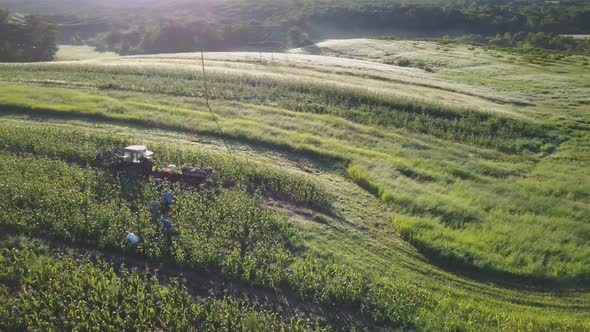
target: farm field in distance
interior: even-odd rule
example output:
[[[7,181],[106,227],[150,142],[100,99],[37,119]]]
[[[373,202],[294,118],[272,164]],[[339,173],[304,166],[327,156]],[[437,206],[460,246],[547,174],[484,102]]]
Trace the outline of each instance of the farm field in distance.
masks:
[[[211,113],[206,105],[200,54],[190,53],[126,56],[90,52],[91,48],[69,46],[58,53],[59,62],[0,65],[0,330],[104,328],[158,330],[326,330],[537,331],[590,331],[590,68],[588,55],[550,56],[541,64],[529,61],[528,55],[458,43],[373,39],[329,40],[285,53],[205,52]],[[151,180],[132,180],[89,165],[98,152],[132,144],[144,144],[155,152],[156,165],[209,165],[220,174],[216,185],[208,189],[174,186],[176,203],[171,218],[179,232],[170,240],[150,218],[150,202],[160,195]],[[134,252],[124,245],[124,230],[133,230],[141,242]],[[64,288],[69,289],[57,299],[48,294]],[[56,304],[62,301],[73,303],[66,309]]]
[[[60,45],[58,51],[56,55],[56,61],[64,61],[81,60],[101,58],[114,57],[119,56],[113,52],[97,52],[93,47],[89,46]]]

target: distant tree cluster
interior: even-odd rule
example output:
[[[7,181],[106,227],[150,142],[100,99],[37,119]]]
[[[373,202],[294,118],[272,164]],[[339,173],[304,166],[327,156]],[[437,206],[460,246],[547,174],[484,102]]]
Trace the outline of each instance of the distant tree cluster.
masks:
[[[56,43],[57,38],[55,26],[40,16],[29,16],[15,22],[10,20],[8,11],[0,9],[0,62],[29,62],[48,61],[53,60],[58,49]]]
[[[425,37],[439,37],[444,34],[460,35],[473,34],[484,36],[486,43],[506,43],[512,45],[530,44],[539,47],[562,49],[579,48],[580,44],[558,38],[557,34],[590,34],[590,2],[582,0],[539,1],[521,0],[428,0],[413,2],[398,0],[189,0],[172,4],[163,2],[135,9],[113,9],[107,14],[82,13],[50,16],[49,20],[56,23],[80,22],[84,24],[60,24],[58,38],[60,43],[93,45],[100,51],[113,51],[123,55],[132,54],[184,52],[202,49],[210,51],[228,50],[251,46],[258,47],[299,47],[311,43],[311,39],[327,37],[320,35],[323,28],[334,29],[340,32],[357,32],[376,31],[381,34],[403,30]],[[509,33],[513,40],[504,40],[505,33]],[[502,37],[494,39],[497,34]]]
[[[269,40],[272,31],[264,29],[259,22],[245,22],[223,25],[216,22],[200,20],[168,20],[159,24],[155,23],[149,25],[138,25],[125,30],[117,29],[101,34],[87,41],[90,45],[95,46],[98,51],[113,51],[122,55],[156,53],[168,53],[189,52],[204,49],[208,51],[216,51],[262,43]]]
[[[299,47],[311,44],[312,43],[307,33],[303,32],[299,27],[295,26],[289,29],[287,33],[287,46],[293,48]]]
[[[535,48],[564,51],[590,50],[590,40],[584,39],[576,39],[570,36],[559,35],[554,33],[545,33],[541,32],[535,33],[530,33],[521,32],[514,34],[506,33],[502,35],[497,35],[489,39],[489,44],[504,47],[510,47],[529,46]]]
[[[425,34],[439,34],[444,31],[454,31],[464,34],[473,33],[483,35],[487,39],[498,34],[503,37],[507,31],[512,38],[521,38],[505,42],[512,44],[526,43],[539,47],[565,49],[580,47],[576,43],[553,36],[547,41],[546,36],[528,33],[590,33],[590,5],[583,2],[536,3],[524,1],[448,0],[428,3],[410,4],[387,0],[344,0],[332,1],[300,0],[293,2],[282,0],[244,0],[240,1],[226,1],[217,6],[209,7],[207,18],[197,19],[190,15],[192,8],[188,5],[182,9],[189,14],[181,17],[153,19],[126,24],[113,25],[112,29],[86,41],[101,51],[113,51],[123,54],[161,53],[195,51],[201,48],[212,51],[225,50],[254,45],[263,46],[271,40],[275,47],[277,41],[287,47],[299,47],[311,43],[313,27],[318,25],[337,28],[341,31],[362,31],[366,29],[414,31]]]
[[[459,38],[461,41],[475,44],[497,46],[507,48],[513,48],[517,47],[524,48],[535,48],[547,50],[575,52],[590,52],[590,39],[576,39],[570,36],[566,36],[553,33],[546,33],[542,32],[532,33],[520,32],[513,34],[506,32],[507,33],[494,35],[496,36],[488,37],[478,35],[470,35]]]
[[[470,33],[475,33],[487,35],[508,32],[515,33],[520,31],[533,32],[554,32],[564,34],[588,33],[590,29],[590,3],[586,2],[564,1],[456,1],[433,1],[429,3],[416,4],[396,3],[389,0],[374,0],[370,2],[359,0],[353,4],[346,0],[334,1],[330,6],[316,7],[310,7],[302,13],[305,22],[333,25],[343,28],[399,29],[430,32],[455,30]]]

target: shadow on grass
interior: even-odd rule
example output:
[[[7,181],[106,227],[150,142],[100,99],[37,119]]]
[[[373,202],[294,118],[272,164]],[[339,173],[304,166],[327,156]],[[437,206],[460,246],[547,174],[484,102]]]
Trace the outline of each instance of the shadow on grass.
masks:
[[[431,245],[427,242],[412,238],[411,234],[400,231],[401,236],[428,259],[429,263],[441,269],[474,281],[493,284],[500,287],[519,290],[528,289],[541,291],[549,289],[553,291],[578,289],[583,290],[590,290],[590,277],[583,275],[576,277],[553,278],[540,274],[519,274],[497,269],[491,266],[479,266],[475,264],[467,257],[446,254]],[[438,216],[447,227],[456,229],[461,228],[468,223],[479,222],[477,216],[465,211],[449,211],[440,207],[423,207],[409,201],[401,200],[386,190],[378,183],[372,180],[365,169],[356,165],[351,165],[348,170],[348,176],[360,187],[393,208],[406,205],[405,212],[414,215],[429,216],[427,215]]]
[[[483,283],[489,283],[499,287],[516,290],[547,291],[549,290],[553,292],[578,290],[583,291],[590,291],[590,279],[584,276],[576,278],[564,278],[558,279],[540,275],[527,275],[519,274],[497,269],[490,266],[483,267],[477,266],[468,260],[462,257],[449,255],[445,255],[428,243],[423,241],[409,239],[402,235],[403,238],[411,244],[422,254],[428,259],[429,263],[443,270],[468,279]],[[587,308],[583,306],[579,308]]]

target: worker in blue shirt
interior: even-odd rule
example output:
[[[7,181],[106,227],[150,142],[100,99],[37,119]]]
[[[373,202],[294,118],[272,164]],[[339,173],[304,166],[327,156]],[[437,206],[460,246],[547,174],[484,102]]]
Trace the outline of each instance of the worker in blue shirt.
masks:
[[[173,197],[173,195],[170,189],[166,189],[163,194],[163,203],[162,212],[165,216],[169,214],[171,211],[171,207],[174,200]]]
[[[164,193],[163,195],[165,207],[168,209],[170,209],[170,207],[173,202],[173,196],[171,191],[167,189]]]
[[[130,244],[132,248],[136,248],[139,240],[137,236],[133,233],[128,231],[126,231],[126,242]]]
[[[173,230],[173,226],[169,219],[165,218],[161,218],[160,220],[162,223],[166,232],[172,232]]]
[[[166,241],[168,247],[172,247],[173,243],[172,239],[175,232],[175,231],[172,224],[169,219],[163,217],[159,220],[162,222],[164,229],[164,233]]]

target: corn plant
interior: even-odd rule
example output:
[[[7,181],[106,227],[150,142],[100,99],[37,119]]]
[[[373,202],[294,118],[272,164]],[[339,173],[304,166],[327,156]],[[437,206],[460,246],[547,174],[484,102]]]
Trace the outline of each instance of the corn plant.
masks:
[[[146,330],[217,331],[320,331],[328,329],[309,318],[280,315],[268,308],[254,305],[243,299],[233,297],[193,299],[186,288],[176,280],[163,284],[154,276],[125,268],[117,267],[100,259],[60,252],[54,254],[39,252],[39,248],[29,244],[17,243],[16,247],[0,249],[0,284],[14,285],[6,294],[0,286],[0,330],[74,330],[97,331]]]

